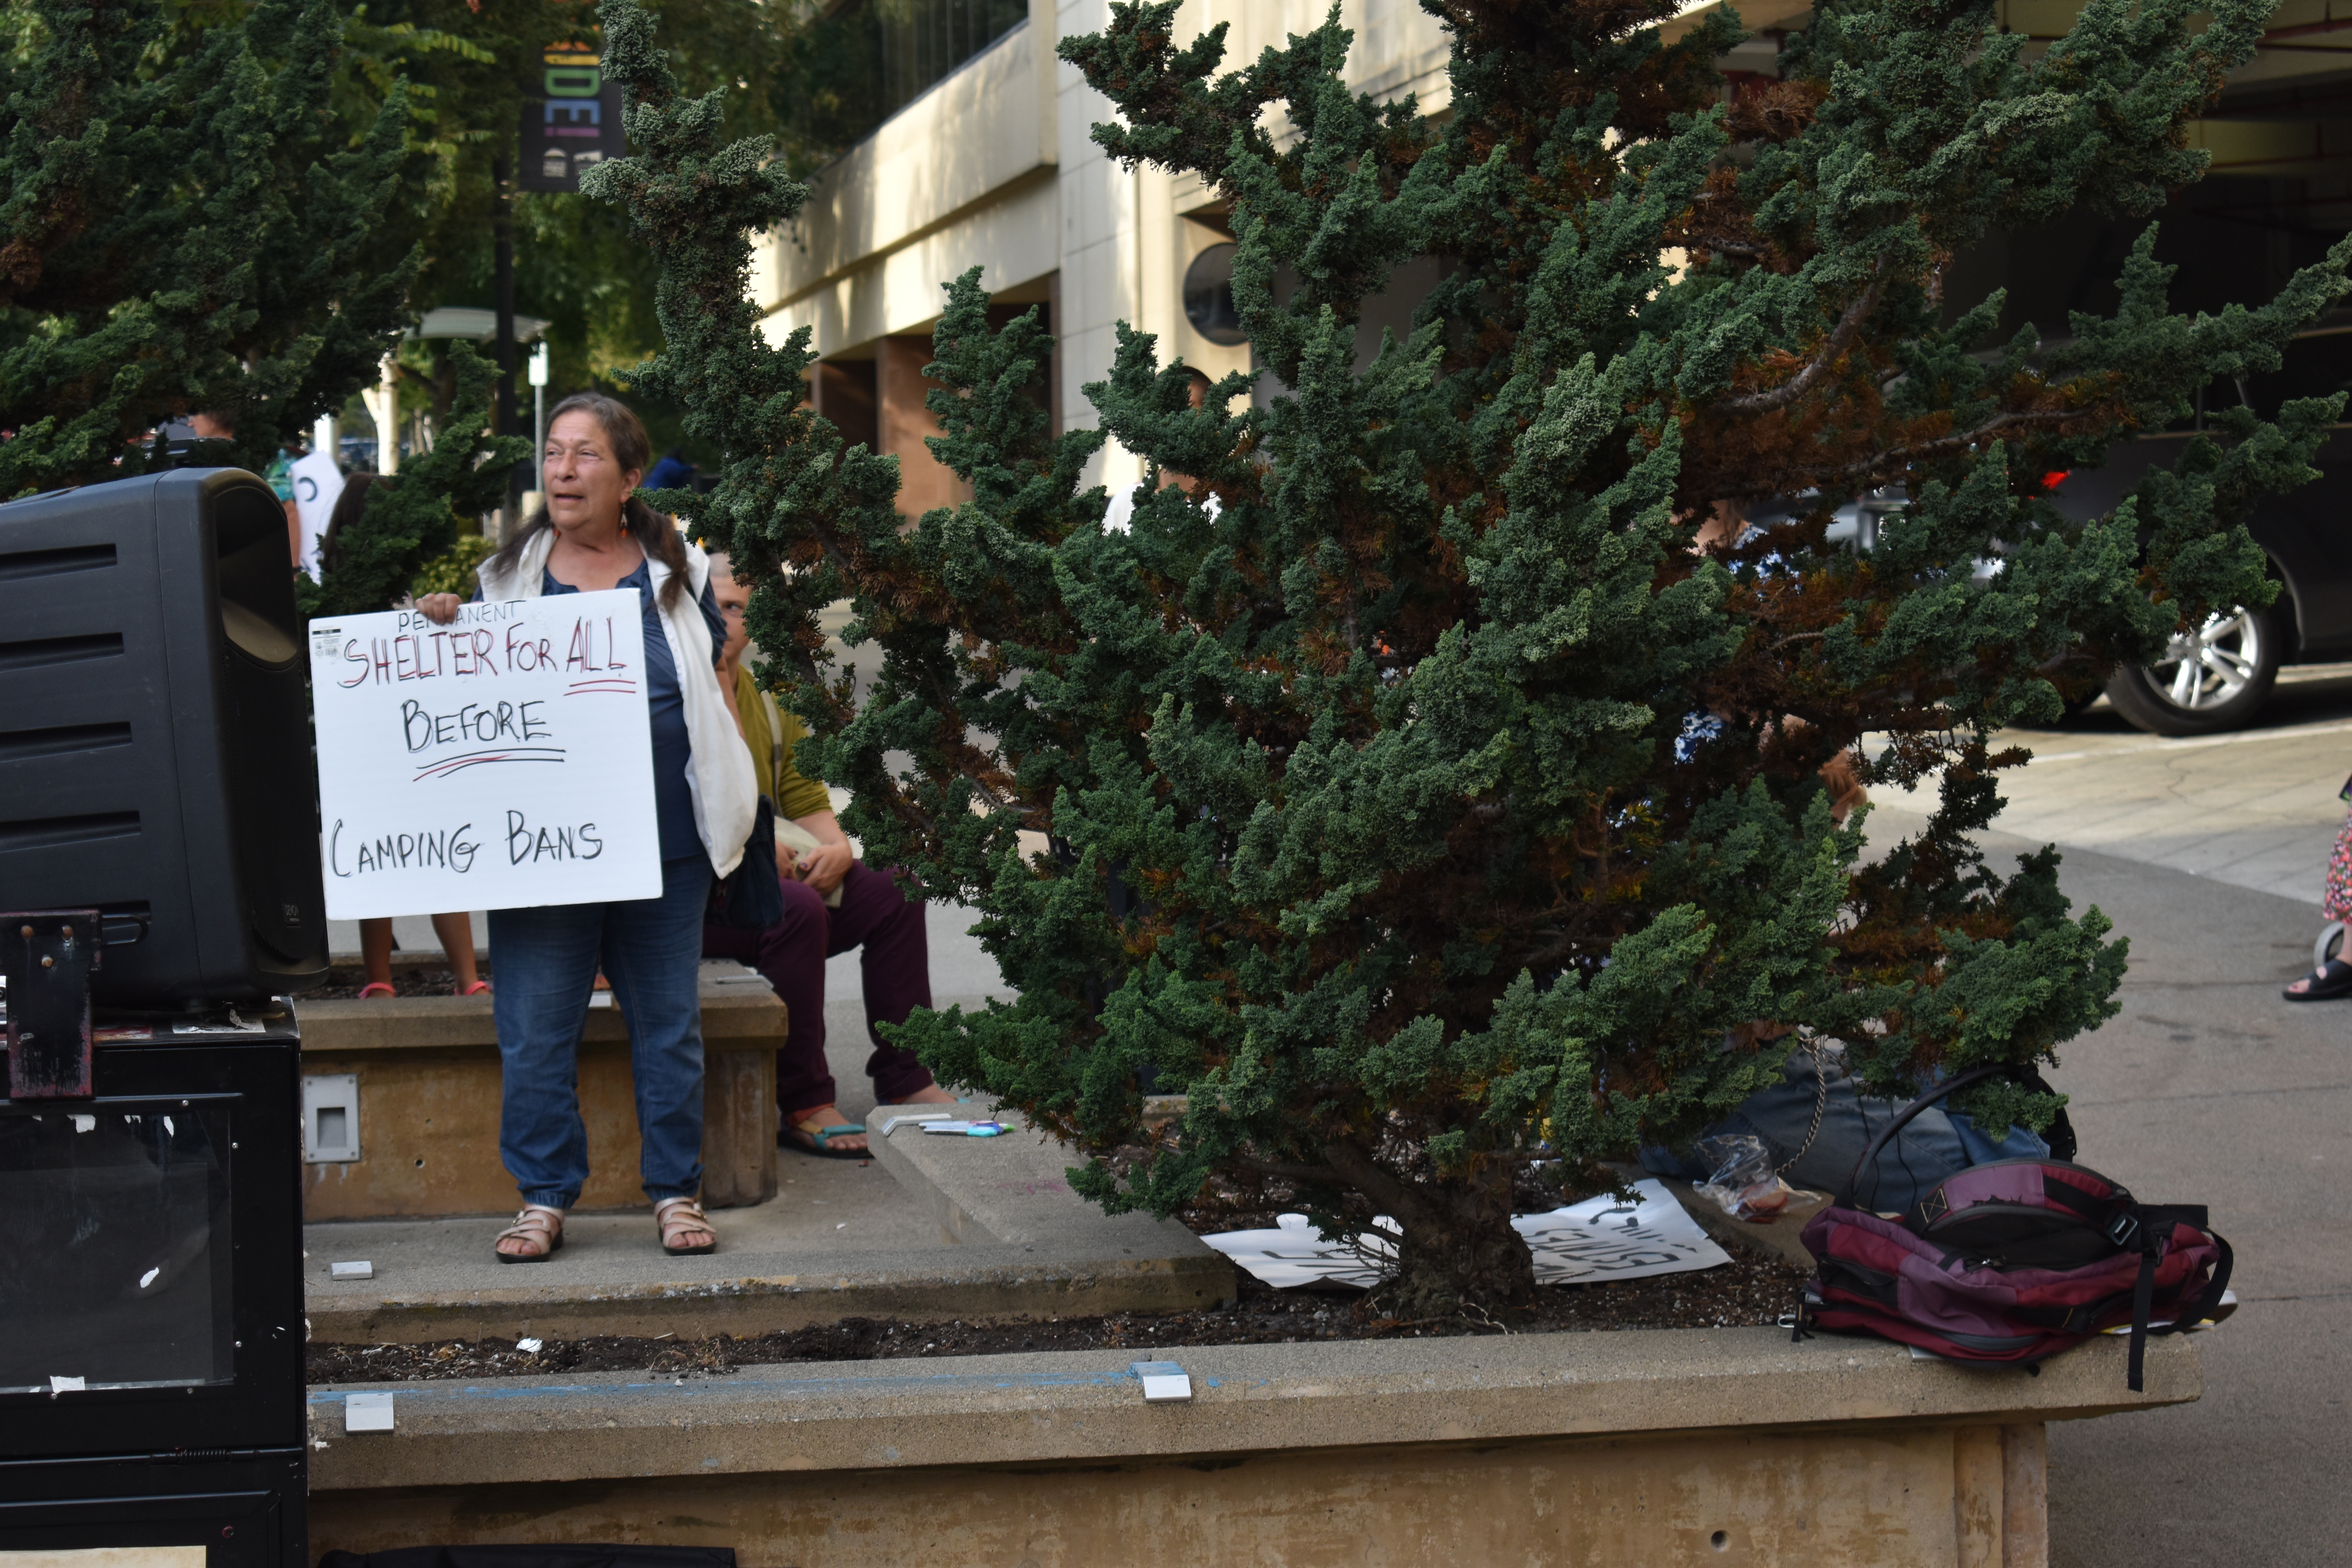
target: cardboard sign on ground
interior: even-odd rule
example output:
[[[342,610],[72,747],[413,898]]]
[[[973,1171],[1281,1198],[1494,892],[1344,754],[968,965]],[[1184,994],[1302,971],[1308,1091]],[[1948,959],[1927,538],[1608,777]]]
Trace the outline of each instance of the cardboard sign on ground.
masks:
[[[352,919],[649,898],[662,891],[639,595],[628,589],[465,605],[446,627],[412,610],[320,619],[310,626],[321,812],[321,850],[330,919]]]

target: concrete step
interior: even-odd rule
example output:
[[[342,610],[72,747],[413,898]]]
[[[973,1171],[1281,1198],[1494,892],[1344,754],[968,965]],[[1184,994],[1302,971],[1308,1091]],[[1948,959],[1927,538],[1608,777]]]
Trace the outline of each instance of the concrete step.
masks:
[[[995,1139],[943,1138],[905,1122],[886,1138],[872,1119],[877,1156],[870,1163],[785,1154],[776,1199],[713,1215],[721,1247],[705,1258],[671,1258],[659,1252],[648,1213],[572,1217],[562,1251],[541,1264],[499,1265],[491,1246],[502,1218],[306,1226],[306,1290],[311,1338],[331,1342],[409,1342],[494,1336],[763,1334],[861,1316],[939,1321],[1201,1310],[1235,1297],[1233,1266],[1177,1223],[1138,1215],[1112,1217],[1070,1191],[1065,1173],[1074,1156],[1024,1124]],[[369,1281],[336,1281],[328,1276],[333,1262],[364,1260],[374,1266]],[[992,1109],[979,1103],[957,1110],[977,1116]]]

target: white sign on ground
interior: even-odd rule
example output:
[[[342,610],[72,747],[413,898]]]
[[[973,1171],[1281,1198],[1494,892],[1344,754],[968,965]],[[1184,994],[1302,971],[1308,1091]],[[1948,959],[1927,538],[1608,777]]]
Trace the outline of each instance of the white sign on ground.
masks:
[[[313,620],[310,628],[328,916],[339,920],[648,898],[662,891],[639,595],[630,589],[464,605],[447,626],[409,610]]]
[[[1636,1278],[1709,1268],[1730,1261],[1659,1182],[1652,1178],[1636,1183],[1634,1200],[1622,1203],[1605,1194],[1547,1213],[1514,1216],[1512,1226],[1529,1243],[1537,1282],[1548,1284]],[[1375,1229],[1350,1239],[1325,1240],[1304,1215],[1281,1215],[1276,1228],[1206,1235],[1201,1239],[1268,1286],[1278,1288],[1332,1283],[1370,1289],[1393,1270],[1393,1221],[1376,1216]]]

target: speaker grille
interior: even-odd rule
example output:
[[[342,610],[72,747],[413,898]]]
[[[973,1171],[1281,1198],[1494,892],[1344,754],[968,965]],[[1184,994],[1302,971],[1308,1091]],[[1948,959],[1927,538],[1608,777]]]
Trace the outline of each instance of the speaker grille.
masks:
[[[80,571],[110,568],[116,563],[117,552],[113,543],[32,551],[0,553],[0,582],[31,579]]]
[[[124,647],[123,638],[118,632],[0,643],[0,670],[16,670],[73,663],[122,655]]]
[[[140,832],[141,816],[134,811],[0,822],[0,853],[72,847],[111,839],[134,837]]]
[[[0,731],[0,763],[89,752],[131,744],[131,726],[126,722],[108,723]]]

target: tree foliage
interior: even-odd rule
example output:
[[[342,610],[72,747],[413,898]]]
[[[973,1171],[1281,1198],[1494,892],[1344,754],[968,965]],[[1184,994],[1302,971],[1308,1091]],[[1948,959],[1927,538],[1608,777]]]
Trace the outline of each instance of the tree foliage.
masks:
[[[380,245],[383,224],[418,173],[406,142],[407,100],[394,84],[354,142],[332,105],[343,23],[331,0],[259,0],[226,25],[179,30],[163,0],[18,0],[6,13],[13,47],[0,57],[0,92],[10,123],[0,150],[0,496],[140,472],[147,457],[129,444],[158,421],[194,410],[227,410],[237,421],[233,459],[253,468],[365,382],[399,326],[415,258]]]
[[[637,156],[597,174],[660,264],[666,351],[653,374],[730,461],[698,523],[758,586],[750,618],[814,731],[802,764],[855,794],[846,826],[935,897],[967,899],[1019,1000],[915,1017],[901,1034],[945,1079],[1000,1094],[1088,1152],[1084,1189],[1110,1205],[1172,1210],[1219,1169],[1287,1176],[1334,1214],[1349,1194],[1402,1221],[1401,1310],[1524,1301],[1533,1276],[1507,1219],[1514,1173],[1551,1158],[1573,1167],[1692,1132],[1778,1077],[1793,1037],[1836,1036],[1873,1091],[1901,1094],[1937,1070],[2038,1062],[2111,1013],[2126,955],[2099,911],[2072,912],[2047,851],[2000,873],[1970,842],[1999,809],[2000,726],[2039,719],[2220,605],[2269,595],[2242,518],[2254,496],[2298,483],[2340,397],[2229,414],[2108,515],[2073,524],[2044,500],[2041,478],[2179,418],[2205,382],[2273,366],[2289,334],[2344,293],[2345,246],[2264,304],[2176,316],[2147,237],[2125,264],[2114,316],[2076,315],[2063,342],[1986,342],[2001,302],[1944,297],[1954,249],[2081,205],[2145,215],[2204,169],[2181,131],[2255,47],[2264,0],[2095,0],[2038,59],[1982,0],[1823,0],[1780,82],[1727,102],[1710,61],[1741,37],[1729,15],[1662,43],[1670,0],[1423,0],[1451,32],[1451,111],[1441,123],[1347,90],[1339,21],[1226,70],[1221,26],[1178,48],[1173,0],[1115,5],[1109,31],[1060,46],[1120,115],[1094,136],[1117,159],[1191,172],[1231,200],[1241,322],[1282,395],[1251,406],[1237,375],[1193,407],[1185,370],[1132,331],[1092,397],[1104,429],[1055,435],[1029,398],[1052,350],[1032,315],[992,332],[974,273],[952,286],[937,333],[940,454],[972,495],[900,531],[894,473],[801,406],[806,337],[768,346],[744,298],[747,242],[802,200],[757,143],[723,144],[719,103],[678,98],[642,13],[617,0],[604,13]],[[1869,733],[1891,738],[1867,776],[1939,792],[1927,828],[1864,866],[1860,823],[1834,820],[1820,773]],[[1105,434],[1182,481],[1139,498],[1129,531],[1108,531],[1081,469]],[[1356,363],[1361,302],[1411,260],[1444,263],[1406,337]],[[845,595],[884,660],[866,690],[829,676],[816,610]],[[1832,508],[1892,484],[1909,497],[1867,553],[1827,538]],[[1980,1118],[2046,1121],[2057,1102],[2012,1086],[1974,1097]],[[1787,521],[1724,530],[1741,501],[1800,497]],[[1183,1121],[1147,1131],[1140,1094],[1188,1091]]]
[[[341,94],[347,125],[360,129],[393,90],[404,92],[412,111],[411,143],[428,158],[428,177],[391,229],[392,242],[419,247],[422,261],[409,300],[418,313],[440,305],[488,308],[495,300],[496,160],[511,156],[523,93],[533,73],[523,68],[550,41],[601,38],[594,13],[573,0],[505,0],[478,6],[466,0],[367,0],[353,9]],[[725,88],[726,136],[769,135],[790,169],[810,170],[868,128],[855,117],[866,65],[847,19],[769,0],[662,0],[652,8],[688,91]],[[656,268],[615,210],[567,194],[517,191],[511,200],[517,310],[547,321],[552,389],[608,386],[660,346],[654,303]],[[437,426],[446,416],[447,377],[420,378],[410,397],[434,403]],[[675,417],[664,405],[641,406],[663,448],[675,432]],[[423,345],[411,358],[424,362],[438,345]]]
[[[357,518],[339,528],[331,543],[331,561],[318,582],[297,580],[305,616],[360,614],[387,609],[407,590],[424,567],[447,554],[457,542],[463,527],[505,501],[508,472],[531,452],[528,439],[490,436],[496,368],[462,342],[453,349],[457,389],[448,423],[430,450],[406,458],[397,477],[376,484]],[[350,482],[369,483],[366,475]]]

